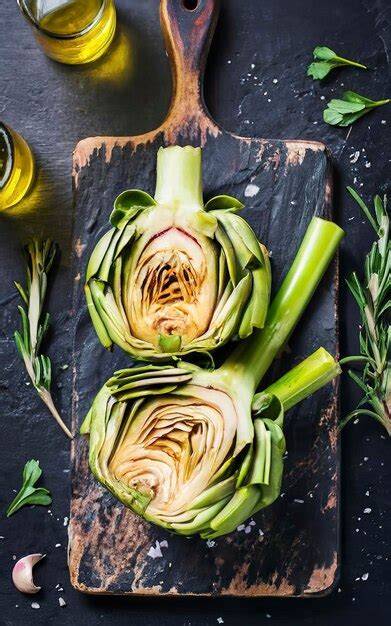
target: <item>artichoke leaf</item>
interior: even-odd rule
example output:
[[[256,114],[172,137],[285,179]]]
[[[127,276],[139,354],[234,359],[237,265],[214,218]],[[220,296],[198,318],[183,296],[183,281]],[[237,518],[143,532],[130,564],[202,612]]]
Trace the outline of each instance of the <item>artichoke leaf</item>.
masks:
[[[188,534],[202,533],[210,528],[210,521],[228,504],[230,497],[228,496],[209,506],[195,515],[194,519],[190,522],[186,523],[173,523],[169,526],[173,529],[183,534],[190,533]]]
[[[123,192],[117,197],[114,203],[114,208],[109,219],[113,227],[121,229],[127,222],[135,217],[139,212],[156,205],[157,204],[153,197],[144,191],[135,189],[131,189]]]
[[[260,418],[254,421],[255,441],[255,448],[252,465],[248,479],[246,482],[247,485],[265,483],[265,474],[269,474],[267,466],[267,461],[268,459],[270,464],[270,452],[268,452],[268,447],[270,451],[271,440],[270,432],[268,432],[264,423]]]
[[[246,274],[241,280],[234,289],[225,302],[222,301],[222,306],[216,309],[212,326],[214,330],[214,334],[220,337],[224,334],[229,336],[237,326],[242,314],[245,299],[251,291],[252,285],[252,278],[250,274]]]
[[[238,488],[244,485],[245,480],[250,470],[251,466],[253,462],[254,450],[254,445],[252,442],[248,447],[248,448],[242,462],[240,466],[239,472],[237,477],[236,486]]]
[[[122,384],[123,379],[135,378],[136,379],[142,378],[145,373],[153,372],[154,377],[161,376],[173,376],[176,380],[184,374],[190,373],[191,368],[187,366],[193,365],[182,362],[183,367],[173,367],[153,365],[152,364],[143,366],[139,366],[131,368],[126,368],[115,371],[113,377],[108,380],[107,385],[114,384],[115,380],[118,385]]]
[[[244,204],[237,199],[231,196],[227,195],[217,195],[206,202],[205,207],[205,211],[213,211],[217,210],[222,211],[237,212],[244,208]]]
[[[221,248],[220,252],[218,264],[218,281],[217,299],[217,303],[220,303],[221,299],[222,298],[226,288],[231,284],[228,278],[228,271],[226,258],[223,250]]]
[[[241,217],[237,215],[228,213],[222,213],[215,211],[214,213],[219,221],[224,224],[225,229],[228,235],[232,239],[241,269],[248,268],[251,264],[259,265],[264,263],[264,254],[260,244],[254,232],[247,222]]]
[[[87,307],[94,327],[100,341],[103,346],[107,349],[111,349],[113,344],[113,343],[100,315],[98,313],[96,309],[89,284],[87,283],[85,286],[85,292]]]
[[[119,230],[114,232],[104,258],[96,275],[97,278],[102,281],[107,282],[109,277],[113,261],[114,261],[116,247],[120,240],[123,234],[123,232]]]
[[[268,277],[270,273],[270,263],[268,257],[265,255],[265,264],[253,270],[252,275],[253,281],[253,285],[250,297],[240,323],[238,334],[240,338],[245,338],[252,334],[254,328],[263,328],[266,318],[270,299],[271,283]]]
[[[215,216],[209,213],[208,214],[204,208],[192,214],[189,218],[189,223],[195,230],[212,239],[214,237],[218,222]]]
[[[255,515],[258,511],[271,505],[279,496],[281,492],[281,486],[283,474],[283,454],[278,446],[274,443],[272,430],[272,436],[271,455],[270,470],[270,475],[268,484],[262,485],[259,499],[250,515]]]
[[[136,234],[136,227],[133,223],[129,223],[122,230],[122,234],[117,244],[114,255],[113,256],[113,260],[118,259],[124,250],[126,246],[128,246],[132,241]]]
[[[89,259],[86,272],[86,284],[93,277],[97,275],[110,245],[112,239],[116,232],[111,230],[104,234],[98,242],[95,247]]]
[[[124,307],[123,301],[122,278],[123,259],[119,256],[114,262],[112,267],[113,273],[113,277],[112,281],[113,287],[113,295],[118,309],[122,319],[126,319],[126,311]]]
[[[249,518],[259,499],[259,488],[256,484],[239,488],[230,500],[226,505],[210,523],[210,527],[212,531],[200,536],[207,538],[214,538],[234,531],[238,526]]]
[[[192,508],[203,508],[208,506],[229,496],[232,496],[234,492],[237,479],[236,472],[231,476],[230,476],[224,480],[218,482],[205,491],[192,501]]]
[[[232,284],[236,285],[238,280],[237,275],[237,270],[236,255],[233,244],[231,240],[227,234],[223,225],[220,221],[215,234],[216,239],[221,246],[224,253],[229,274]]]
[[[111,289],[104,283],[95,279],[91,279],[89,284],[93,301],[95,308],[99,313],[101,319],[111,340],[125,350],[127,349],[127,341],[130,337],[126,321],[122,317],[116,303]]]

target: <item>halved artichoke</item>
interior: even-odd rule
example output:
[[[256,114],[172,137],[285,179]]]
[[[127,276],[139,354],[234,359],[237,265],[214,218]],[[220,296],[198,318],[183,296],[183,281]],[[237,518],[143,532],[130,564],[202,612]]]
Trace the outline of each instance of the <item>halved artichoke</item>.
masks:
[[[147,520],[179,534],[190,535],[197,533],[206,538],[216,537],[230,532],[257,511],[273,502],[279,494],[282,474],[285,439],[282,431],[283,415],[282,405],[274,395],[264,394],[257,402],[257,414],[251,415],[252,396],[243,389],[233,390],[229,379],[216,372],[207,372],[185,364],[180,368],[170,368],[152,365],[117,371],[100,391],[80,431],[90,435],[89,450],[90,467],[96,478],[127,506]]]
[[[89,465],[97,480],[125,505],[148,521],[174,532],[188,536],[198,534],[205,538],[214,538],[231,532],[261,509],[273,503],[280,493],[285,447],[283,428],[284,412],[338,376],[341,367],[325,349],[319,349],[262,392],[253,396],[254,382],[251,376],[241,377],[236,385],[232,385],[234,371],[224,366],[212,372],[184,363],[178,368],[151,365],[117,371],[101,389],[82,425],[81,433],[89,436]]]
[[[271,280],[270,267],[267,252],[245,220],[236,214],[243,206],[237,199],[227,196],[216,196],[204,205],[202,195],[201,148],[174,146],[159,150],[157,157],[157,180],[155,198],[140,190],[126,190],[116,199],[110,219],[113,228],[103,236],[94,249],[88,264],[85,289],[89,312],[99,339],[107,349],[116,344],[136,359],[154,361],[195,352],[209,352],[224,344],[235,335],[241,338],[249,336],[255,328],[262,328],[269,304]]]

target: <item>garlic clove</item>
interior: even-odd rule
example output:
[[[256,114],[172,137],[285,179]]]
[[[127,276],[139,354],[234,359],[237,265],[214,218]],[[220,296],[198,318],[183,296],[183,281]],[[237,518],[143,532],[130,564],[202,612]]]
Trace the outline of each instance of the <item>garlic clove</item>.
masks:
[[[32,554],[24,557],[17,561],[12,570],[12,579],[15,586],[18,590],[24,593],[33,594],[38,593],[42,588],[34,584],[32,572],[34,565],[46,556],[42,554]]]

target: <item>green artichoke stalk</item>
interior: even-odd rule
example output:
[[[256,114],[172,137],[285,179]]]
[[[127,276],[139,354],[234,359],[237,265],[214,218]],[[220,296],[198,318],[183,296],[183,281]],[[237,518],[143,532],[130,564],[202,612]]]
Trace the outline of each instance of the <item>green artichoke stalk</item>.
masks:
[[[150,361],[166,360],[194,352],[209,352],[224,344],[234,336],[247,337],[257,328],[263,328],[269,303],[271,280],[270,266],[267,252],[245,220],[236,214],[243,206],[237,199],[224,195],[213,198],[203,205],[201,148],[171,146],[157,151],[157,177],[155,198],[140,190],[126,190],[116,199],[110,219],[113,228],[105,234],[97,244],[88,263],[85,291],[89,312],[100,341],[108,349],[115,343],[135,359]]]
[[[285,442],[283,431],[283,412],[340,374],[340,368],[331,355],[321,348],[261,393],[254,394],[266,371],[294,329],[335,252],[344,232],[336,224],[317,218],[313,218],[293,263],[269,309],[264,328],[239,344],[220,368],[211,372],[181,361],[178,367],[150,365],[117,371],[100,390],[81,428],[81,433],[89,436],[89,465],[95,477],[123,503],[140,516],[171,531],[186,535],[200,534],[204,538],[216,537],[230,532],[259,510],[271,504],[278,496],[282,479]]]

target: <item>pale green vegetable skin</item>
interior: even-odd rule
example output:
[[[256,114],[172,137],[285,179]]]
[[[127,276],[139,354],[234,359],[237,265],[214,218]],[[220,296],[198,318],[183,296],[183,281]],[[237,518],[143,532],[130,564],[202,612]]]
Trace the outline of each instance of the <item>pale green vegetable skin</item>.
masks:
[[[188,363],[180,362],[178,367],[150,365],[118,371],[100,390],[83,424],[80,432],[89,436],[89,464],[96,478],[122,502],[146,520],[186,536],[198,534],[205,538],[213,538],[230,532],[259,510],[271,504],[280,494],[285,446],[283,430],[283,412],[339,375],[340,367],[322,347],[260,394],[254,394],[263,376],[295,327],[332,258],[344,232],[333,223],[317,218],[313,218],[291,268],[269,308],[264,328],[242,342],[221,367],[213,371],[206,371]]]
[[[257,328],[263,327],[270,299],[271,274],[267,252],[245,220],[235,213],[244,207],[237,199],[224,195],[215,197],[203,205],[201,148],[172,146],[158,151],[157,162],[157,178],[155,198],[140,190],[126,190],[116,199],[110,219],[113,228],[102,237],[91,254],[87,270],[85,290],[89,313],[101,343],[108,349],[116,344],[135,359],[149,361],[161,361],[195,352],[211,352],[235,336],[246,338]]]

